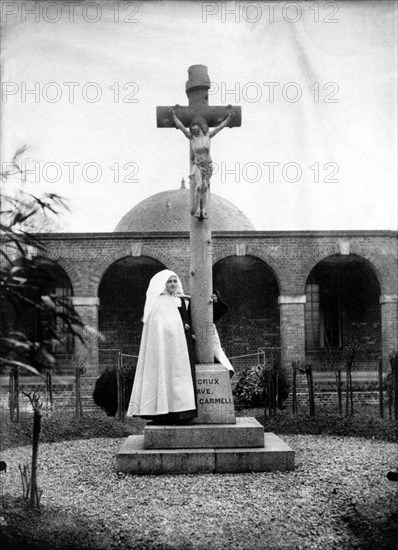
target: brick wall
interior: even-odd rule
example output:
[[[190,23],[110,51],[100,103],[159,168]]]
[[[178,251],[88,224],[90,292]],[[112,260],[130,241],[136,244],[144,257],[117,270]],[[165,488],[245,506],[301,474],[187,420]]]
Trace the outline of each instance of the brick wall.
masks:
[[[229,256],[243,255],[254,256],[264,261],[274,274],[281,294],[304,294],[305,283],[312,269],[323,259],[343,251],[366,259],[372,267],[379,282],[382,294],[395,294],[397,290],[397,234],[391,231],[299,232],[249,232],[213,233],[213,263]],[[70,278],[76,295],[97,295],[99,283],[107,268],[120,258],[135,256],[146,256],[156,259],[169,268],[175,270],[188,282],[189,272],[189,233],[139,234],[115,234],[51,234],[41,235],[41,239],[47,244],[49,258],[59,263],[65,270]]]
[[[335,256],[359,259],[371,271],[378,283],[380,294],[389,296],[397,293],[397,233],[385,231],[276,232],[248,232],[213,233],[213,255],[215,283],[219,286],[231,308],[227,316],[217,324],[221,340],[229,356],[256,351],[258,346],[279,344],[279,308],[276,302],[279,295],[304,295],[306,283],[312,271],[323,259]],[[120,271],[118,285],[110,280],[116,262],[124,258],[136,260],[140,269],[134,271],[134,277],[145,279],[144,270],[146,259],[157,262],[157,266],[171,268],[180,275],[186,291],[189,292],[189,233],[139,234],[48,234],[40,237],[48,246],[48,257],[58,263],[66,272],[71,282],[75,296],[100,296],[100,328],[105,331],[106,341],[99,346],[110,349],[121,346],[130,351],[137,351],[140,334],[139,311],[142,307],[142,292],[137,290],[135,306],[114,309],[113,305],[122,294],[126,298],[125,289],[142,289],[145,283],[137,281],[137,285]],[[379,352],[381,334],[384,339],[384,350],[396,342],[397,320],[397,302],[389,304],[384,308],[383,325],[381,330],[380,306],[373,301],[360,318],[346,317],[343,326],[346,336],[360,332],[364,344],[371,350]],[[286,346],[296,346],[298,354],[301,345],[302,319],[287,307],[280,312],[290,333]],[[237,270],[236,259],[246,261],[246,269]],[[243,280],[235,277],[238,270]],[[250,291],[246,295],[242,289]]]
[[[228,304],[230,310],[216,323],[221,342],[228,356],[235,356],[257,352],[259,347],[280,346],[279,326],[278,287],[274,275],[261,260],[253,257],[241,256],[230,256],[214,264],[213,275],[213,287],[221,292],[222,300]]]

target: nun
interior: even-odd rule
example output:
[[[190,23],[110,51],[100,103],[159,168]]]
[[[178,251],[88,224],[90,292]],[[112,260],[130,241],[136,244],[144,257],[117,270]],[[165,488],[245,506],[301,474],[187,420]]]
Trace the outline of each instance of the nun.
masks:
[[[191,330],[187,308],[187,304],[180,279],[173,271],[163,270],[152,277],[147,291],[143,317],[143,329],[135,377],[128,409],[127,416],[138,416],[155,422],[168,424],[186,422],[197,416],[195,381],[195,365]]]

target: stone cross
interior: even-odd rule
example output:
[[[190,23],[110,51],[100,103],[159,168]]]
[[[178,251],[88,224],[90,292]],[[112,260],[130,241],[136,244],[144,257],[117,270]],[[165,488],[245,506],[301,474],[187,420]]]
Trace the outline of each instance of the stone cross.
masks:
[[[211,219],[211,208],[209,200],[208,208],[209,218],[197,218],[191,214],[190,237],[190,276],[191,308],[193,331],[196,336],[196,352],[198,362],[202,364],[214,363],[213,340],[213,311],[211,298],[212,292],[212,264]],[[157,126],[163,128],[176,127],[170,109],[174,109],[176,115],[185,127],[189,127],[194,118],[200,116],[205,119],[208,127],[215,127],[224,122],[232,108],[235,114],[230,123],[229,127],[241,125],[241,108],[228,106],[208,106],[208,92],[211,86],[206,65],[194,65],[188,68],[188,80],[186,84],[186,93],[188,97],[189,105],[184,107],[178,105],[165,107],[157,107]],[[191,212],[194,204],[194,185],[191,185]],[[190,172],[192,169],[192,154],[190,149]]]

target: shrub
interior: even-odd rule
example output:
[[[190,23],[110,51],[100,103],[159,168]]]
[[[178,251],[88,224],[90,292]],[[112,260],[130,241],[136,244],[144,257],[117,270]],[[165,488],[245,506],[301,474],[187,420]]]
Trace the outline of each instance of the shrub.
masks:
[[[96,382],[93,394],[93,399],[96,405],[100,406],[104,410],[108,416],[116,416],[118,406],[117,383],[117,376],[115,368],[107,368],[101,375]],[[123,373],[123,398],[124,410],[127,410],[133,383],[134,373]]]
[[[287,399],[289,392],[289,385],[285,371],[281,366],[277,360],[271,368],[263,365],[255,365],[243,371],[233,391],[233,394],[242,406],[249,407],[270,406],[270,399],[273,397],[268,395],[267,386],[267,379],[269,375],[273,381],[278,380],[278,393],[277,406],[283,409],[283,402]]]
[[[264,367],[260,365],[257,365],[243,371],[233,391],[234,396],[238,399],[240,403],[248,407],[252,407],[264,405],[266,396],[265,377],[265,371]]]

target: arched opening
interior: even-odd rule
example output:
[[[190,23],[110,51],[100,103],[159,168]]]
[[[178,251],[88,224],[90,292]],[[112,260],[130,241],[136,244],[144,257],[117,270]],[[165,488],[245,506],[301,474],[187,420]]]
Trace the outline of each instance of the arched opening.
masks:
[[[278,298],[279,293],[276,279],[269,267],[261,260],[252,256],[230,256],[217,262],[213,268],[213,288],[220,291],[222,298],[228,305],[230,309],[217,323],[217,329],[219,333],[222,345],[229,357],[258,353],[258,348],[267,348],[270,352],[279,351],[280,343],[280,328]],[[244,360],[239,360],[237,364],[245,364]],[[253,363],[253,357],[247,361]]]
[[[318,367],[324,366],[328,357],[332,352],[334,360],[341,361],[348,345],[355,343],[359,345],[357,365],[365,367],[369,364],[373,365],[381,353],[381,317],[379,300],[381,289],[373,268],[368,261],[354,254],[348,255],[333,255],[323,260],[313,268],[307,280],[306,287],[305,322],[306,354]]]
[[[51,312],[42,311],[33,305],[40,303],[40,297],[46,295],[55,295],[57,299],[57,308],[59,313],[67,313],[70,305],[70,298],[73,294],[72,284],[65,270],[55,262],[46,258],[38,257],[33,260],[25,274],[27,280],[21,293],[25,298],[9,305],[10,310],[13,314],[14,320],[14,328],[23,331],[31,341],[48,341],[49,351],[55,356],[56,360],[53,370],[56,374],[65,374],[65,370],[70,364],[70,360],[74,350],[74,337],[60,315],[56,320],[56,327],[53,327],[52,316]],[[59,340],[55,341],[48,332],[48,325],[55,329]],[[23,268],[22,261],[16,264]]]
[[[114,366],[117,349],[127,354],[138,355],[142,329],[141,319],[145,303],[145,298],[150,279],[158,272],[166,267],[158,261],[149,257],[142,256],[140,257],[127,257],[117,261],[108,268],[101,280],[98,293],[100,302],[99,311],[99,329],[105,340],[100,342],[99,356],[100,370],[102,371],[108,366]]]

